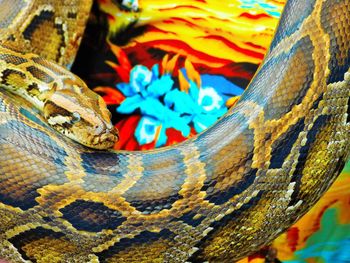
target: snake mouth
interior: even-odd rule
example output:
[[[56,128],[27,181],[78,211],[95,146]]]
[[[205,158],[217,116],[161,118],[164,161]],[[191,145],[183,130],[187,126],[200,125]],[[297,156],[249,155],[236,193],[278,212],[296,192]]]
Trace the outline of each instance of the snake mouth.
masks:
[[[82,133],[82,130],[74,131],[73,126],[71,126],[69,130],[67,127],[60,125],[52,125],[52,129],[53,128],[60,133],[69,138],[87,147],[98,150],[106,150],[113,147],[115,143],[119,141],[119,134],[118,130],[113,127],[109,128],[105,128],[101,133],[97,134]]]
[[[91,144],[85,145],[92,148],[101,150],[106,149],[113,147],[116,142],[118,142],[119,138],[119,134],[117,130],[114,127],[110,129],[105,129],[103,133],[102,134],[93,136],[92,141],[91,139]]]

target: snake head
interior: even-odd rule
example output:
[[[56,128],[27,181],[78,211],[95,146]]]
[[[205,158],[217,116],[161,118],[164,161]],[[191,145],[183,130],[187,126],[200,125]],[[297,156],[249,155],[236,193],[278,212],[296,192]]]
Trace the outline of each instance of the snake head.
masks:
[[[66,136],[86,146],[97,149],[107,149],[112,147],[119,138],[118,132],[111,123],[111,114],[108,110],[104,100],[99,95],[87,88],[83,81],[79,80],[73,81],[69,79],[64,82],[63,88],[57,88],[53,90],[46,96],[43,110],[44,116],[50,125],[55,129]]]

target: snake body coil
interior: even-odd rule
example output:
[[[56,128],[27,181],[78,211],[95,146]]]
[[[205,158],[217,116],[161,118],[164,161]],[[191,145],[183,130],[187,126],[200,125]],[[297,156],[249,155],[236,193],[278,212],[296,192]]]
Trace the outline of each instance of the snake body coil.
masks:
[[[146,152],[108,151],[94,151],[74,143],[50,128],[39,115],[4,91],[0,91],[0,256],[12,262],[27,260],[44,262],[231,262],[251,253],[271,241],[293,223],[313,205],[339,174],[349,154],[350,90],[350,0],[289,0],[269,52],[255,77],[237,104],[210,129],[196,137],[175,146]],[[20,13],[26,11],[40,15],[41,10],[51,10],[53,23],[70,19],[65,36],[68,42],[77,26],[83,24],[80,15],[74,16],[67,11],[72,9],[53,1],[33,1],[25,7],[14,10],[3,1],[1,5],[15,14],[5,18],[0,11],[0,33],[7,26],[11,30],[17,27]],[[26,29],[32,27],[31,42],[36,36],[44,38],[43,23],[36,23],[34,18],[15,34],[5,33],[12,45],[27,46]],[[55,57],[35,49],[28,49],[65,66],[71,58],[62,52]],[[78,13],[83,12],[86,1],[71,1]],[[66,43],[61,50],[74,54],[74,48]],[[15,7],[28,3],[17,0]],[[0,72],[0,82],[4,80],[4,72]]]

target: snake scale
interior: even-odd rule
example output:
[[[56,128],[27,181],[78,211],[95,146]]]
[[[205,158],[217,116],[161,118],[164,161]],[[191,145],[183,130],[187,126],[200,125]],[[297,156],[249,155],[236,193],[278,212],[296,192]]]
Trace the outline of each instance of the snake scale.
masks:
[[[34,108],[4,90],[0,92],[0,257],[13,262],[232,262],[252,253],[270,242],[306,212],[330,186],[342,169],[349,153],[350,98],[350,0],[288,0],[268,54],[253,80],[236,105],[210,129],[180,144],[146,152],[99,151],[88,148],[74,142],[52,129]],[[32,1],[0,1],[0,36],[2,42],[0,56],[0,83],[20,83],[21,78],[5,70],[30,67],[44,71],[53,79],[60,77],[61,71],[55,71],[45,59],[53,60],[61,65],[69,67],[79,44],[91,3],[83,0],[69,1]],[[44,58],[42,64],[23,52],[37,53]],[[21,72],[39,83],[44,75]]]

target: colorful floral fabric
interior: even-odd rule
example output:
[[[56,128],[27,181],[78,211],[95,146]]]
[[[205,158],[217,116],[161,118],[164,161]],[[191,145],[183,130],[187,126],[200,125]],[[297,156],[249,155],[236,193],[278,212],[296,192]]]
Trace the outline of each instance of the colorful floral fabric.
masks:
[[[210,126],[228,110],[225,104],[225,98],[235,94],[240,95],[243,89],[227,81],[220,76],[213,76],[205,75],[201,76],[196,72],[198,82],[188,74],[194,67],[187,64],[188,70],[185,68],[180,69],[178,77],[179,86],[177,88],[170,72],[166,72],[160,73],[159,66],[157,63],[150,69],[142,65],[137,65],[131,69],[129,83],[124,82],[116,84],[116,88],[124,94],[125,98],[117,108],[117,112],[123,114],[132,114],[138,111],[142,114],[134,134],[138,143],[142,145],[148,144],[154,142],[156,147],[164,146],[168,139],[165,131],[170,128],[177,130],[185,137],[189,137],[192,126],[197,134]],[[221,86],[227,88],[227,93],[221,93],[209,84],[215,82],[224,84]],[[224,92],[221,88],[220,91]]]
[[[126,0],[120,1],[98,0],[95,5],[81,50],[73,69],[88,82],[89,86],[102,95],[113,114],[113,121],[120,132],[121,141],[114,148],[130,150],[145,150],[169,145],[180,142],[203,131],[221,117],[243,92],[262,60],[271,40],[281,12],[286,0],[208,0],[204,1],[188,0],[181,1],[167,0]],[[317,205],[271,245],[277,256],[276,262],[350,262],[350,164],[348,164],[339,178]],[[258,253],[239,262],[264,262],[270,248],[264,248]]]

